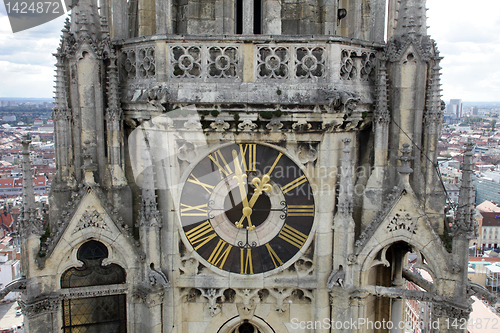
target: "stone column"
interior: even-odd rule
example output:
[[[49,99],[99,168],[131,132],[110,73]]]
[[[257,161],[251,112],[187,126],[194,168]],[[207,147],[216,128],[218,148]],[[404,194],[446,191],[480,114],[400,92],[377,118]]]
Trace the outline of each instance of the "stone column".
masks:
[[[375,42],[384,42],[385,38],[385,11],[386,13],[385,7],[387,0],[370,0],[370,17],[369,36],[369,40]]]
[[[262,31],[263,34],[272,35],[281,35],[281,2],[277,0],[264,0],[263,3],[262,16],[263,14]]]
[[[338,2],[333,0],[325,0],[321,2],[322,32],[325,35],[337,35],[337,28]]]
[[[388,160],[387,161],[388,152],[389,134],[390,114],[388,106],[388,86],[387,81],[386,58],[381,57],[378,73],[377,95],[376,108],[373,121],[374,129],[374,162],[373,169],[367,182],[366,188],[363,194],[363,209],[362,216],[363,226],[367,226],[381,209],[383,196],[385,187],[385,179]]]
[[[343,154],[341,161],[341,170],[339,186],[338,207],[337,212],[334,218],[333,265],[333,269],[328,280],[327,287],[331,292],[331,296],[335,304],[331,304],[331,319],[336,321],[349,322],[352,317],[351,311],[349,309],[349,292],[346,290],[354,285],[352,266],[348,259],[353,252],[355,225],[352,215],[353,211],[353,189],[352,174],[353,164],[351,156],[350,139],[343,139],[344,146],[342,150]],[[334,332],[348,332],[348,328],[332,330]]]
[[[173,5],[172,0],[155,0],[156,28],[156,34],[173,34],[173,30],[172,21],[173,21],[172,12]]]
[[[393,272],[392,287],[404,289],[404,280],[402,276],[403,263],[404,257],[403,250],[398,247],[394,247],[393,257]],[[404,312],[404,306],[405,300],[401,298],[393,298],[391,301],[391,320],[393,324],[393,327],[390,332],[393,333],[402,333],[402,329],[400,328],[399,323],[404,320],[403,316]]]
[[[243,35],[253,35],[254,33],[254,0],[243,0]]]
[[[139,0],[138,7],[138,23],[139,27],[138,32],[138,36],[147,36],[156,34],[156,7],[155,0]]]
[[[129,37],[128,14],[128,5],[127,1],[121,0],[112,0],[112,25],[111,23],[112,31],[112,39],[123,39]]]

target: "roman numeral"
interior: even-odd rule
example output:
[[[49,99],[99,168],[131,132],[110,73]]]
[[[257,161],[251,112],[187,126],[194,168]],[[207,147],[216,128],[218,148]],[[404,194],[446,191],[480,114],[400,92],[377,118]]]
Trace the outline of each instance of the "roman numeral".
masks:
[[[190,175],[187,180],[187,181],[200,186],[204,188],[209,194],[211,194],[214,188],[214,186],[204,183],[199,180],[192,174],[190,174]]]
[[[305,176],[303,174],[302,176],[294,180],[283,187],[282,186],[282,190],[283,194],[285,194],[293,189],[306,182],[307,180]]]
[[[213,153],[208,155],[208,156],[212,161],[218,168],[220,173],[221,179],[223,179],[233,173],[220,150],[218,150]]]
[[[185,204],[181,203],[181,208],[180,212],[181,216],[207,216],[207,204],[204,204],[196,206],[192,206]]]
[[[210,256],[208,260],[211,264],[218,267],[222,269],[232,248],[232,245],[230,245],[221,239],[220,239],[216,247]]]
[[[283,154],[282,155],[281,151],[275,160],[273,164],[269,170],[269,171],[265,174],[270,175],[276,166],[280,159]]]
[[[287,210],[288,216],[314,216],[314,205],[288,205]]]
[[[213,229],[208,219],[206,222],[202,223],[196,227],[185,233],[189,241],[194,247],[195,250],[197,250],[214,238],[218,236]]]
[[[240,274],[254,274],[253,269],[253,263],[252,258],[251,249],[245,249],[241,248],[240,251],[240,256],[241,270]]]
[[[282,229],[278,235],[279,237],[294,246],[295,246],[300,249],[303,245],[307,238],[307,235],[306,235],[299,231],[293,228],[286,224],[285,223]]]
[[[283,265],[283,263],[282,261],[268,243],[265,245],[272,260],[275,267],[276,269],[277,267]],[[279,265],[278,264],[279,262]]]
[[[239,144],[240,150],[242,157],[241,165],[244,166],[245,171],[256,171],[256,151],[257,145],[255,144]]]

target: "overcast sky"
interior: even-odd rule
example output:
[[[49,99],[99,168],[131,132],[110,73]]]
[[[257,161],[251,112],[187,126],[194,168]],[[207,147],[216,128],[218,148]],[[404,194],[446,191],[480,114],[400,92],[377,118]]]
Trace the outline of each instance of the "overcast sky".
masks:
[[[500,0],[427,0],[429,33],[436,41],[444,59],[441,64],[442,69],[443,99],[447,102],[456,98],[465,101],[500,101]],[[64,16],[34,28],[13,34],[2,1],[0,7],[0,97],[53,97],[53,80],[55,59],[52,55],[58,47]]]

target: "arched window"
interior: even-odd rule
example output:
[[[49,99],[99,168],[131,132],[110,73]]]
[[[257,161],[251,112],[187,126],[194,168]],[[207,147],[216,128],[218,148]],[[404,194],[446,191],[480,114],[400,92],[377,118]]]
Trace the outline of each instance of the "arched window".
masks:
[[[252,324],[248,322],[244,322],[231,332],[232,333],[261,333],[261,332],[257,327]]]
[[[122,294],[107,296],[78,298],[63,300],[63,329],[64,333],[86,332],[101,332],[126,333],[126,296]],[[105,245],[95,240],[91,240],[83,244],[79,249],[77,253],[77,258],[84,263],[82,267],[77,268],[73,267],[64,272],[61,277],[61,288],[81,288],[125,283],[126,279],[125,270],[118,265],[114,264],[103,266],[102,261],[108,257],[108,250]]]

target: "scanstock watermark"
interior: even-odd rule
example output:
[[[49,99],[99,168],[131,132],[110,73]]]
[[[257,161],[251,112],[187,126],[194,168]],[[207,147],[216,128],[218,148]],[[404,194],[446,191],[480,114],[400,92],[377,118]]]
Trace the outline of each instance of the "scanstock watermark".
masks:
[[[13,33],[19,32],[25,30],[41,25],[68,13],[78,2],[80,0],[53,0],[49,1],[35,0],[4,0],[5,7]]]

